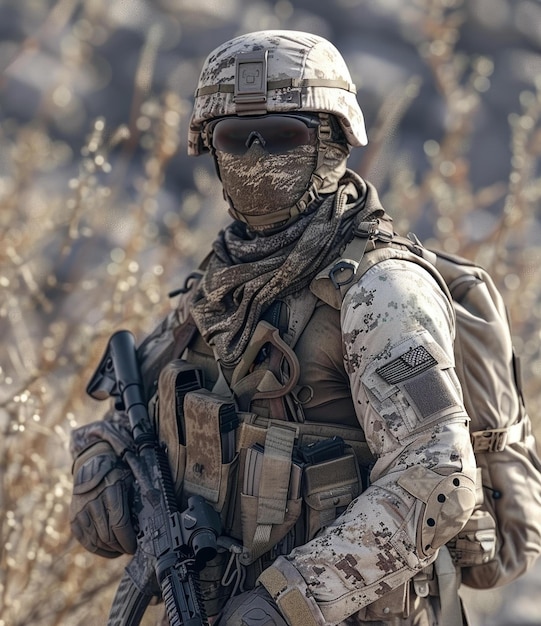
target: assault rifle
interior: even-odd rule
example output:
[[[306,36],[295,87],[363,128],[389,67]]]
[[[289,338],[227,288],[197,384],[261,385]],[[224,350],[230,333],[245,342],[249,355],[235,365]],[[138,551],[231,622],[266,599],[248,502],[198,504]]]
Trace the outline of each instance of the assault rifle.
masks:
[[[134,556],[128,565],[116,593],[109,616],[108,626],[138,626],[152,597],[162,594],[170,626],[205,626],[208,622],[201,597],[198,573],[217,552],[217,538],[222,530],[219,515],[201,496],[191,496],[188,500],[188,508],[180,514],[177,506],[172,477],[165,450],[161,447],[151,424],[145,401],[133,334],[124,330],[112,335],[104,355],[87,388],[88,394],[99,401],[111,396],[116,399],[116,407],[128,414],[136,451],[126,453],[124,459],[129,465],[136,479],[137,492],[134,508],[136,520],[138,546]]]

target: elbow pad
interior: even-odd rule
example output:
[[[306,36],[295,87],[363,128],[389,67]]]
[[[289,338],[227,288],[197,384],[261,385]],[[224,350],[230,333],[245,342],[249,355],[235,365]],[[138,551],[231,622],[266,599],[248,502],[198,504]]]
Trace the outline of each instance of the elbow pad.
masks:
[[[413,466],[404,471],[397,483],[419,501],[416,508],[417,526],[417,553],[420,558],[432,556],[436,550],[454,537],[464,526],[473,512],[476,502],[476,490],[475,473],[455,472],[447,476],[443,476],[423,466]]]

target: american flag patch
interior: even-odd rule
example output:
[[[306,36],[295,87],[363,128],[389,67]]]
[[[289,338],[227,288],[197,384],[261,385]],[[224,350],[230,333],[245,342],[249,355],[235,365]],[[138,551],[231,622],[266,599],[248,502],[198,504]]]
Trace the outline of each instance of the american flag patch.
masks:
[[[376,372],[389,384],[393,385],[407,380],[414,377],[436,365],[437,361],[427,349],[423,346],[419,346],[411,349],[396,359],[377,369]]]

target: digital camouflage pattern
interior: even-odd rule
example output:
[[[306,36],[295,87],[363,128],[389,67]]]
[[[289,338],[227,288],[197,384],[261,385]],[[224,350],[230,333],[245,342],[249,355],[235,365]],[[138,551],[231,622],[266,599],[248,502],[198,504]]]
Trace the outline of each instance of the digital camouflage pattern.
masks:
[[[433,561],[439,548],[455,535],[469,518],[475,503],[475,462],[468,433],[468,417],[463,406],[460,389],[453,367],[453,316],[449,301],[424,268],[399,260],[388,260],[369,270],[346,295],[342,311],[342,326],[345,360],[358,420],[377,460],[371,474],[371,484],[335,522],[309,543],[278,559],[261,578],[292,624],[297,624],[294,615],[287,615],[288,593],[300,589],[299,597],[309,598],[307,605],[316,624],[363,623],[367,613],[361,608],[375,602],[410,579],[418,571]],[[278,570],[285,580],[278,592],[272,581]],[[392,618],[392,610],[383,600],[381,619]]]
[[[272,215],[276,212],[294,205],[303,195],[307,189],[316,166],[318,149],[316,145],[306,145],[278,154],[270,154],[255,142],[244,155],[236,155],[216,150],[216,158],[224,190],[237,212],[241,214],[250,225],[251,230],[268,227],[267,223],[259,227],[256,221],[252,223],[253,218]]]
[[[332,44],[319,36],[293,31],[270,30],[242,35],[223,44],[210,53],[204,64],[196,93],[188,140],[188,154],[197,155],[205,151],[201,135],[203,122],[219,117],[239,114],[238,104],[235,100],[236,58],[238,54],[268,50],[265,101],[258,109],[259,113],[304,111],[309,112],[329,112],[338,118],[349,144],[353,146],[367,145],[367,140],[363,115],[357,101],[350,74],[343,58]],[[254,81],[262,77],[253,75]]]
[[[330,129],[328,119],[322,119],[314,143],[276,154],[270,154],[258,143],[254,142],[244,155],[234,155],[216,149],[213,153],[226,198],[230,205],[230,213],[237,219],[247,224],[251,231],[267,231],[282,227],[289,220],[293,221],[301,213],[311,208],[311,204],[322,196],[335,192],[346,171],[349,149],[345,143],[326,134]]]

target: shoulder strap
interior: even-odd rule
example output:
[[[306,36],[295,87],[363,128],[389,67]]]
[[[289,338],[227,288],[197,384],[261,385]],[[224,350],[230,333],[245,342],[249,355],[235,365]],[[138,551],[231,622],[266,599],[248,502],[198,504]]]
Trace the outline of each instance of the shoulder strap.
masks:
[[[445,281],[435,266],[436,256],[424,247],[413,234],[412,239],[400,236],[393,232],[390,219],[385,217],[369,222],[362,222],[357,225],[354,231],[354,236],[342,253],[341,257],[322,270],[314,279],[310,285],[310,290],[319,298],[337,310],[341,308],[344,297],[348,290],[373,266],[385,260],[392,259],[401,259],[410,261],[422,266],[435,278],[441,288],[451,301],[451,295]]]
[[[188,276],[183,287],[171,293],[170,297],[180,295],[181,297],[175,311],[171,311],[168,315],[141,344],[138,348],[138,356],[141,366],[141,372],[144,383],[146,397],[150,398],[156,391],[160,372],[169,362],[180,357],[195,335],[197,330],[194,320],[189,311],[189,306],[194,285],[199,281],[202,275],[202,271],[197,271]]]

